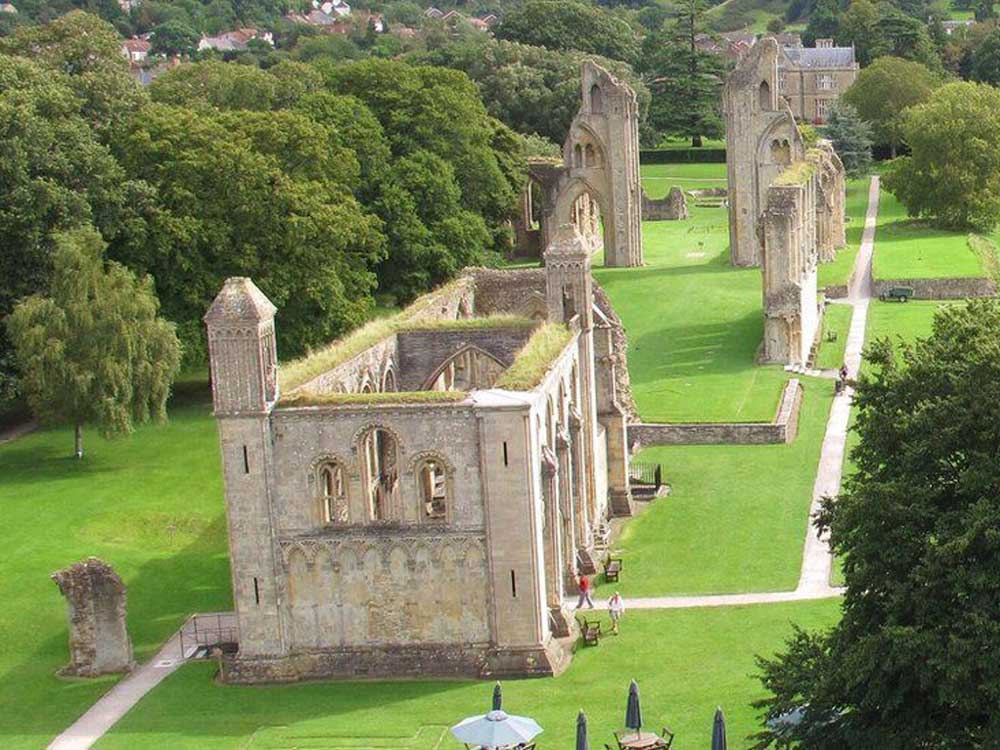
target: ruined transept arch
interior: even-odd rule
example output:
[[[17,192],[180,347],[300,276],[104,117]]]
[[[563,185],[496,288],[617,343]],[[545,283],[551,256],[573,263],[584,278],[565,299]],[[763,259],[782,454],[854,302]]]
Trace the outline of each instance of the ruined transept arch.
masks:
[[[639,266],[643,264],[639,172],[638,111],[635,92],[592,61],[585,61],[581,73],[581,108],[572,123],[564,145],[562,162],[536,160],[529,163],[529,181],[525,191],[530,191],[533,183],[540,186],[540,195],[528,194],[522,202],[521,218],[517,231],[519,241],[531,247],[521,247],[521,253],[535,255],[552,241],[554,231],[559,225],[579,218],[566,209],[580,198],[581,182],[586,185],[593,207],[599,207],[606,266]],[[539,219],[539,234],[534,236],[531,223],[537,210]],[[593,211],[586,211],[586,217],[592,224],[598,221]]]

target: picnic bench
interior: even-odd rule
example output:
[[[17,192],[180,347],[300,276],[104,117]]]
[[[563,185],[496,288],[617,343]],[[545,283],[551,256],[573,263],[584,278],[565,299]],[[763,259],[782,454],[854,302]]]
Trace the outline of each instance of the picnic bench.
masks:
[[[595,620],[588,620],[585,618],[581,618],[579,624],[584,641],[584,645],[599,645],[599,640],[602,636],[601,625],[599,621]]]
[[[880,294],[878,298],[882,301],[891,300],[896,300],[902,302],[907,302],[909,298],[914,297],[914,289],[911,287],[892,287]]]
[[[609,554],[604,563],[604,577],[606,582],[618,582],[621,572],[623,566],[623,562],[621,558],[612,558]]]

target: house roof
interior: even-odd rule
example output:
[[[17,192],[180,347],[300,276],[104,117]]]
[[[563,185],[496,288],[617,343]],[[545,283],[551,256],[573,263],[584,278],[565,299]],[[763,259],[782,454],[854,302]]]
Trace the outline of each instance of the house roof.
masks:
[[[852,68],[855,64],[854,47],[799,48],[793,47],[786,47],[782,49],[790,63],[796,67],[820,69],[829,68]]]
[[[122,45],[124,48],[131,52],[148,52],[151,47],[151,43],[145,39],[137,38],[131,38],[124,41]]]
[[[277,309],[254,283],[248,277],[229,277],[204,316],[205,321],[226,320],[257,321],[272,319]]]

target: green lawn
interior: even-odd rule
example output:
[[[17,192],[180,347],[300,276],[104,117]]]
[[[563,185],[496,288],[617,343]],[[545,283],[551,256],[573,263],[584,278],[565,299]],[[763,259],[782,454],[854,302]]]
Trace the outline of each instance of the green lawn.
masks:
[[[667,724],[677,733],[674,750],[703,750],[709,746],[714,709],[721,704],[727,716],[729,744],[734,750],[746,747],[745,736],[756,729],[756,716],[748,704],[762,692],[755,678],[754,654],[771,654],[791,632],[790,620],[809,628],[832,625],[840,614],[837,599],[817,602],[662,612],[633,610],[626,613],[620,637],[607,636],[599,647],[578,651],[569,670],[558,678],[504,682],[504,706],[508,711],[533,716],[543,727],[539,748],[572,748],[577,710],[587,711],[592,749],[614,741],[611,732],[622,725],[628,681],[634,677],[640,684],[644,717],[650,730]],[[189,665],[167,679],[95,746],[100,750],[234,750],[406,747],[429,750],[454,750],[460,747],[445,730],[463,717],[488,710],[492,687],[489,683],[449,682],[355,683],[323,683],[276,687],[226,687],[212,682],[213,664]]]
[[[880,197],[879,217],[873,266],[873,277],[878,280],[921,278],[945,278],[978,277],[986,275],[979,259],[969,246],[966,233],[933,228],[921,221],[914,221],[907,218],[905,209],[890,192],[883,190]]]
[[[835,261],[820,264],[818,271],[818,285],[820,289],[833,285],[847,285],[852,273],[861,242],[867,208],[870,178],[866,177],[848,181],[847,185],[845,209],[849,220],[846,226],[846,246],[838,251]]]
[[[805,389],[798,439],[788,445],[739,446],[676,446],[649,448],[641,453],[638,460],[660,462],[673,493],[652,503],[648,510],[625,527],[614,548],[625,560],[619,589],[627,596],[736,593],[794,589],[799,576],[811,494],[833,391],[832,381],[809,378],[802,381]],[[602,595],[614,587],[599,582]]]
[[[716,188],[727,188],[726,165],[717,163],[687,163],[683,164],[640,165],[640,173],[643,187],[650,198],[663,198],[672,186],[678,186],[686,190]],[[725,209],[718,209],[723,215],[723,222],[725,223]]]
[[[844,362],[847,340],[853,313],[853,306],[846,304],[831,303],[826,306],[821,337],[821,343],[815,364],[818,369],[839,369]]]
[[[643,419],[651,421],[770,421],[774,416],[786,374],[779,366],[761,367],[753,363],[763,333],[760,269],[734,269],[729,263],[726,209],[691,206],[689,220],[643,223],[645,266],[640,269],[597,268],[593,274],[610,296],[625,326],[629,341],[629,368],[634,396]],[[714,167],[716,175],[724,165],[656,165],[685,173],[712,174],[706,167]]]
[[[114,677],[92,681],[58,679],[54,672],[68,661],[65,603],[48,574],[92,554],[112,564],[129,586],[129,626],[138,660],[147,659],[191,611],[231,608],[222,493],[215,427],[203,392],[175,410],[168,425],[142,427],[130,438],[108,443],[91,431],[85,432],[86,459],[81,463],[72,458],[73,438],[69,429],[41,431],[0,447],[0,504],[2,508],[5,551],[0,569],[0,703],[0,746],[6,750],[38,750],[75,719],[113,683]]]

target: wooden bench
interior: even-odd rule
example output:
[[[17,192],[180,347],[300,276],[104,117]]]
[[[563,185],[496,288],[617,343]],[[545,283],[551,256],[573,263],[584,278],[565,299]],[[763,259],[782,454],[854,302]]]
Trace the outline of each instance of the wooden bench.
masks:
[[[604,563],[604,577],[606,582],[618,582],[621,572],[623,566],[623,562],[621,558],[612,558],[609,554]]]
[[[914,289],[911,287],[892,287],[887,292],[883,292],[879,297],[880,301],[895,300],[902,302],[907,302],[909,298],[914,297]]]
[[[600,622],[595,620],[589,621],[585,618],[581,618],[579,624],[585,645],[599,645],[599,640],[602,635]]]

